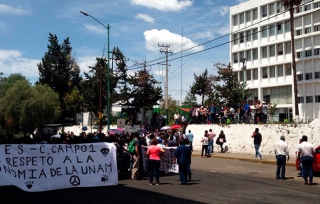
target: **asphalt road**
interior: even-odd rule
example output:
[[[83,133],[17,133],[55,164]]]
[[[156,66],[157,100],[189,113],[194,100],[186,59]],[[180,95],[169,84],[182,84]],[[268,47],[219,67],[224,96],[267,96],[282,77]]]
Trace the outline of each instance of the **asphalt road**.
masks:
[[[210,158],[192,157],[192,181],[187,186],[181,186],[178,175],[172,174],[166,175],[160,178],[161,186],[149,186],[147,177],[137,181],[127,180],[120,180],[118,186],[108,187],[84,188],[76,188],[36,193],[29,193],[12,186],[0,187],[1,203],[56,203],[54,204],[66,203],[70,204],[75,203],[162,203],[282,203],[320,203],[320,185],[307,186],[303,184],[303,178],[296,177],[297,171],[292,167],[287,167],[286,176],[288,180],[275,180],[275,165],[263,164],[258,162],[250,162],[216,158]],[[320,178],[316,177],[313,182],[320,183]]]

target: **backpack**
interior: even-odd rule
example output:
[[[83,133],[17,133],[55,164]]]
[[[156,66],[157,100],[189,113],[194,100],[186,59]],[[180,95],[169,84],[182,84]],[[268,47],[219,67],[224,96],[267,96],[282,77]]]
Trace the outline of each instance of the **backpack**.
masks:
[[[134,153],[135,151],[135,141],[137,140],[134,139],[129,143],[128,150],[130,153]]]

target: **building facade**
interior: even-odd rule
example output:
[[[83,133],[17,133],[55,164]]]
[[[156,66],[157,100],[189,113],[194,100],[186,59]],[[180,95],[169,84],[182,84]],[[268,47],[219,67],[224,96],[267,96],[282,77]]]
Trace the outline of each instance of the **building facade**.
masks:
[[[291,119],[294,114],[294,98],[292,68],[290,15],[283,5],[283,1],[279,0],[250,0],[230,8],[230,52],[230,61],[233,69],[238,75],[238,80],[246,82],[251,94],[247,99],[251,105],[257,100],[269,102],[273,104],[277,104],[277,111],[274,120],[279,121],[286,119]],[[294,17],[295,15],[295,47],[297,75],[299,116],[300,121],[307,122],[319,117],[320,99],[320,0],[304,0],[300,6],[295,8]]]

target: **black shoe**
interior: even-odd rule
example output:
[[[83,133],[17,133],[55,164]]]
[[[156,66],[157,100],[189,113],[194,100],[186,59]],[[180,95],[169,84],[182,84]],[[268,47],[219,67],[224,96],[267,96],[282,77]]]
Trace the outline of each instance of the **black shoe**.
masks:
[[[281,179],[281,177],[276,177],[276,179]]]
[[[286,180],[286,178],[281,178],[282,180]]]

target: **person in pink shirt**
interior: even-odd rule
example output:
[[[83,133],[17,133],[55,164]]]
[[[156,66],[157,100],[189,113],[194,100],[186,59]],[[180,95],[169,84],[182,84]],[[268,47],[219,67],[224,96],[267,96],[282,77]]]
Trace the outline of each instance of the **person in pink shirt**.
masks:
[[[149,159],[149,162],[148,167],[150,172],[149,185],[153,185],[153,178],[155,175],[156,179],[156,185],[159,185],[159,176],[160,160],[161,154],[165,152],[166,151],[159,146],[157,146],[158,142],[157,138],[155,138],[151,140],[151,144],[148,148],[147,153],[146,153]]]

